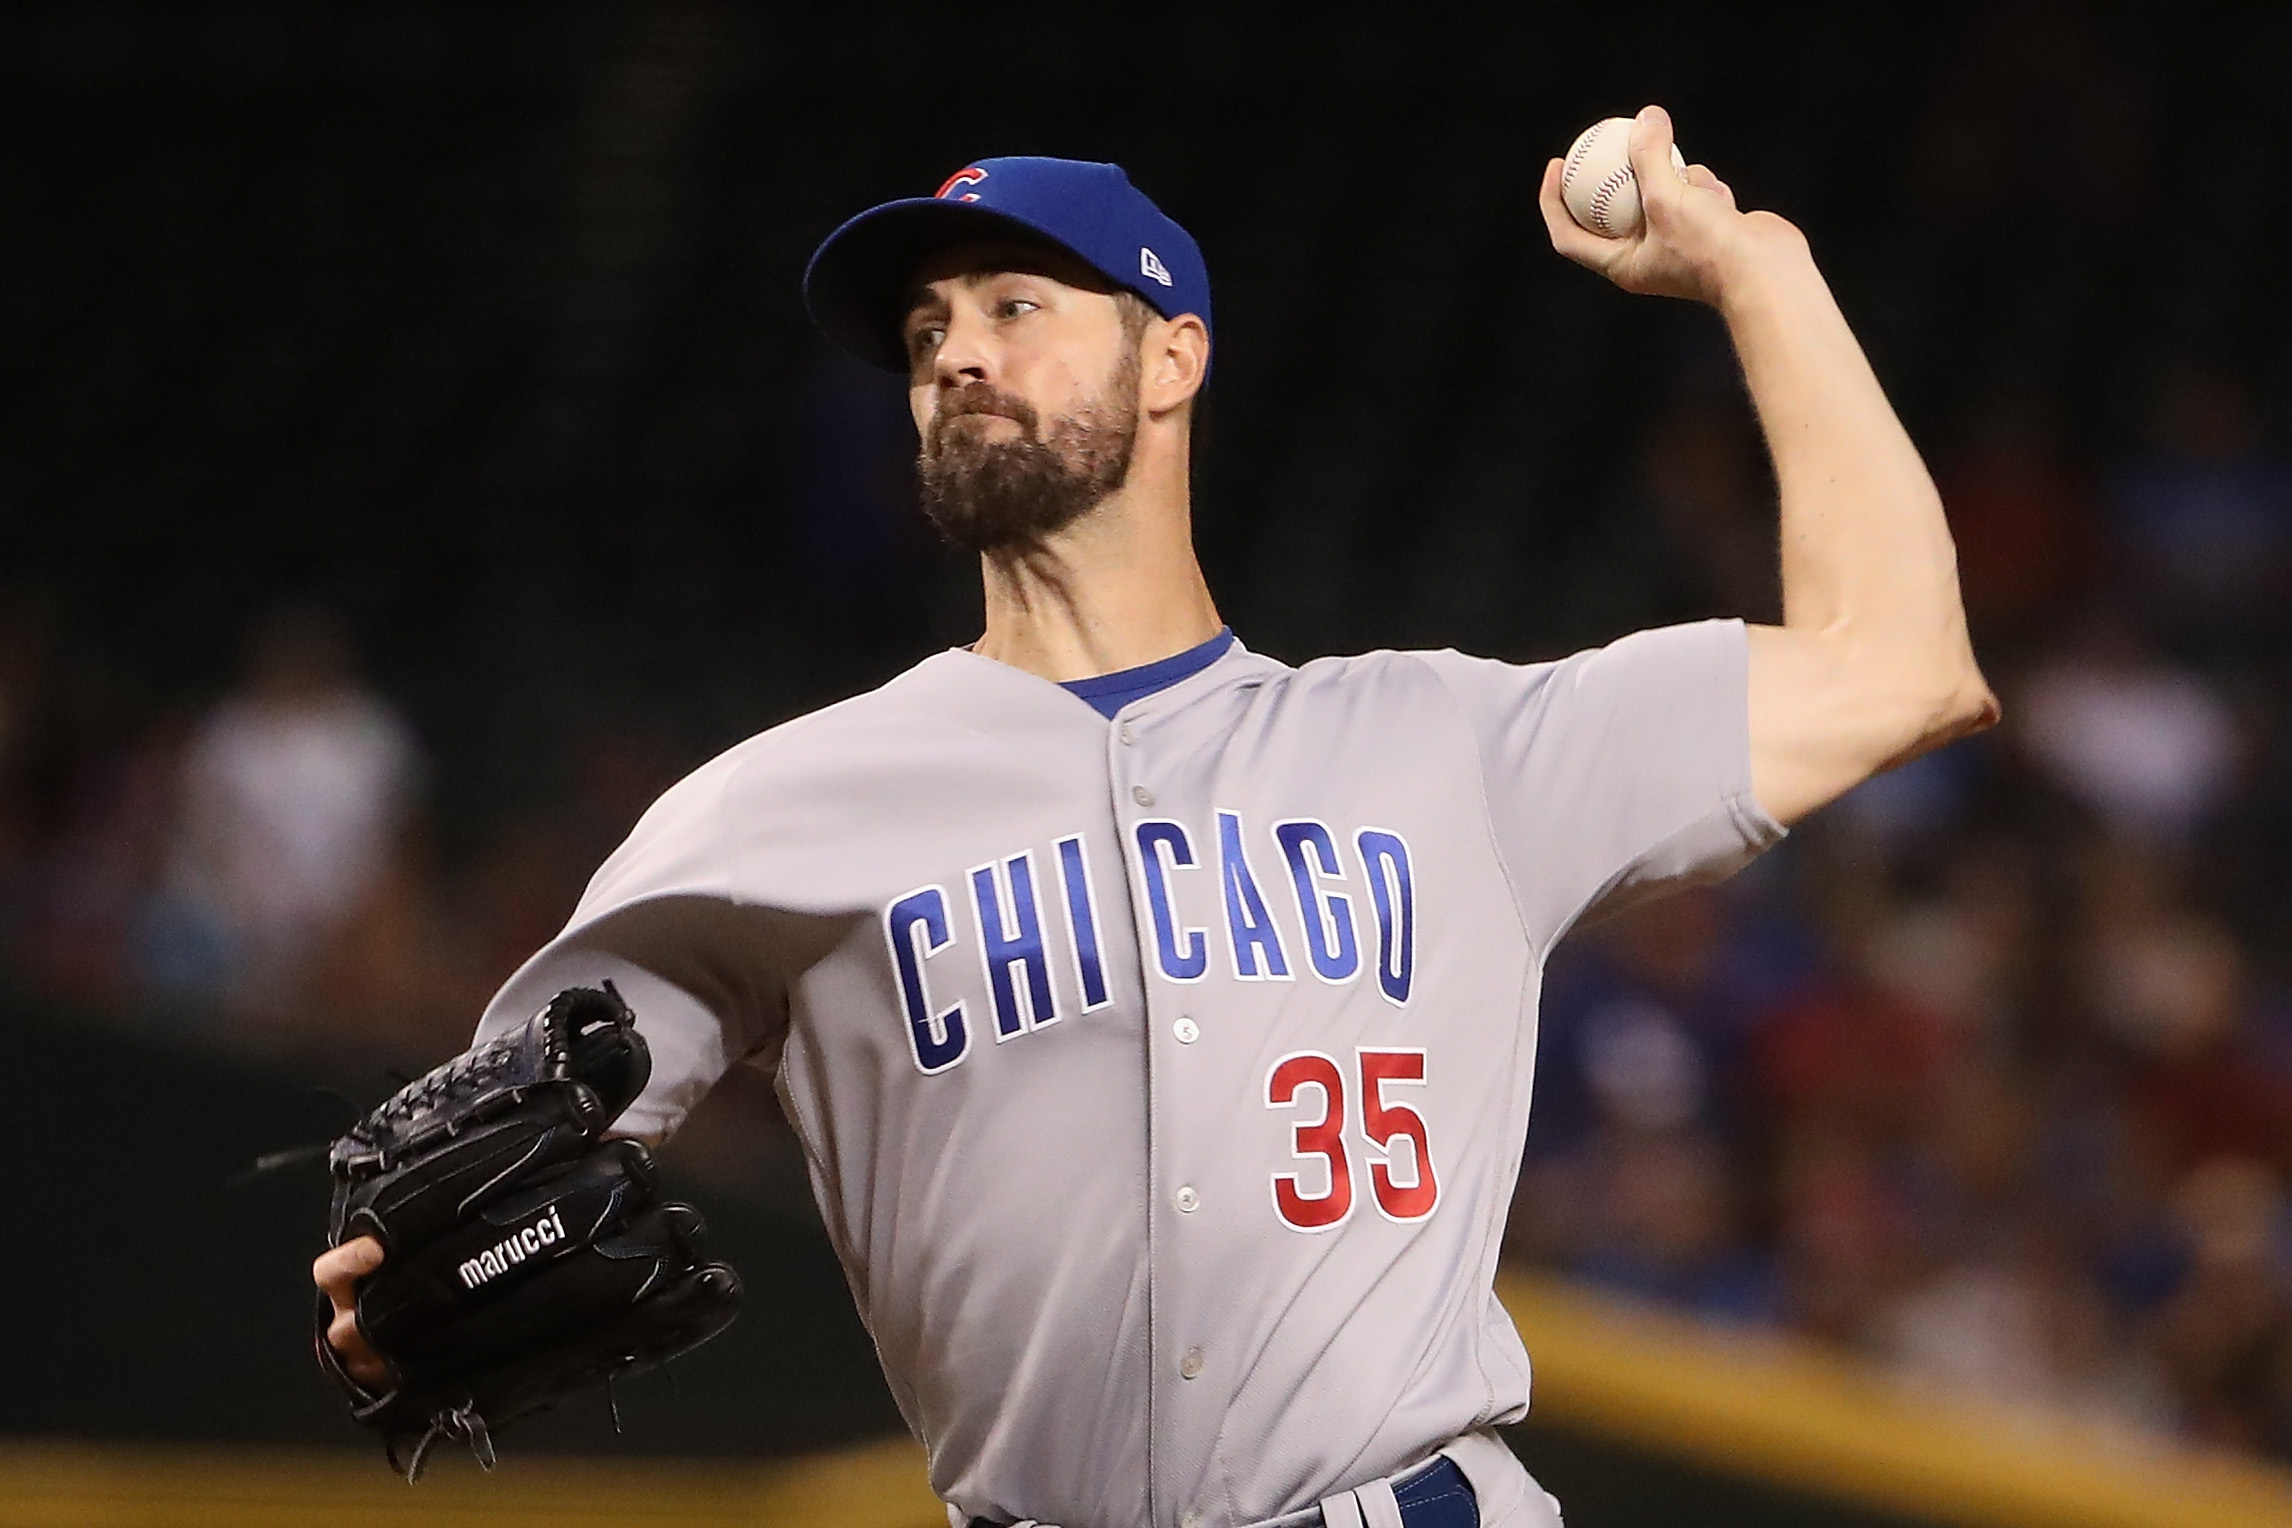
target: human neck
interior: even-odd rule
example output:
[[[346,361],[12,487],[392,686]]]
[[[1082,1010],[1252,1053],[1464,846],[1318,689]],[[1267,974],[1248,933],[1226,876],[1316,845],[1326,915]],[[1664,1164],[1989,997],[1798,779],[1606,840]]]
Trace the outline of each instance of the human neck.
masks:
[[[1079,520],[1026,553],[983,555],[986,626],[974,652],[1047,679],[1063,683],[1132,668],[1177,654],[1216,635],[1222,623],[1195,558],[1182,465],[1176,475],[1137,463],[1129,483]]]

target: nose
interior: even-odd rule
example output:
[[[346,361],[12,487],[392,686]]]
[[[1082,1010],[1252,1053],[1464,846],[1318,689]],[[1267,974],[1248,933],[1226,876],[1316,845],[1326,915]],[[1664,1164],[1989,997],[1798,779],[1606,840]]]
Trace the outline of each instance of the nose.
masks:
[[[993,382],[992,347],[988,328],[982,316],[967,310],[968,305],[958,304],[949,317],[941,340],[933,356],[934,379],[943,390],[954,390],[976,382]]]

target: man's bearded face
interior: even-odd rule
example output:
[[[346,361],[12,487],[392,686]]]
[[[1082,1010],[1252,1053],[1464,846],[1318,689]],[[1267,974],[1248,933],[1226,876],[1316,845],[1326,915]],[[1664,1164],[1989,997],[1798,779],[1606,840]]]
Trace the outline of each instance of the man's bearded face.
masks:
[[[921,501],[926,515],[951,542],[974,552],[1016,551],[1036,546],[1095,507],[1126,481],[1137,431],[1140,361],[1132,345],[1097,398],[1044,430],[1034,407],[981,381],[943,395],[926,431],[917,463]],[[1000,415],[1020,427],[1016,438],[992,439],[990,427],[953,423],[969,415]]]

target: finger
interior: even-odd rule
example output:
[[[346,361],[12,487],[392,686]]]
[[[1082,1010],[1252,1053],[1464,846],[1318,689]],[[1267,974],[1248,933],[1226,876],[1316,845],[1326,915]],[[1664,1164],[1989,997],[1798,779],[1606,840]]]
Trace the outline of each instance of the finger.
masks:
[[[1643,208],[1671,200],[1681,177],[1671,160],[1674,144],[1673,126],[1667,112],[1660,106],[1652,104],[1643,108],[1634,118],[1627,139],[1627,153],[1636,178]]]
[[[339,1357],[345,1370],[362,1383],[376,1385],[386,1382],[390,1372],[388,1366],[370,1346],[359,1329],[353,1312],[341,1311],[328,1325],[326,1340]]]
[[[1583,232],[1566,208],[1561,189],[1563,164],[1556,157],[1547,164],[1540,186],[1538,202],[1550,237],[1556,250],[1566,253],[1570,235]]]
[[[1575,262],[1596,270],[1602,269],[1621,241],[1605,239],[1583,228],[1568,210],[1560,190],[1562,161],[1554,159],[1547,166],[1539,195],[1539,204],[1554,250]]]
[[[1737,205],[1731,187],[1705,165],[1695,164],[1689,166],[1684,175],[1687,183],[1700,189],[1708,190],[1720,196],[1731,210]]]
[[[374,1388],[386,1384],[391,1376],[388,1364],[373,1350],[358,1327],[356,1311],[356,1283],[380,1267],[386,1254],[378,1239],[364,1235],[328,1251],[313,1262],[313,1280],[330,1301],[334,1310],[326,1331],[326,1342],[338,1355],[346,1371],[360,1383]]]
[[[361,1236],[329,1250],[314,1261],[312,1268],[313,1281],[340,1309],[350,1303],[356,1282],[378,1269],[384,1258],[384,1251],[379,1241],[370,1236]]]
[[[1557,247],[1562,224],[1573,222],[1566,210],[1561,192],[1563,162],[1557,157],[1547,163],[1539,188],[1538,201],[1548,229]]]
[[[313,1279],[323,1286],[336,1283],[350,1283],[371,1273],[381,1265],[384,1255],[382,1245],[373,1236],[361,1236],[330,1249],[313,1262]]]

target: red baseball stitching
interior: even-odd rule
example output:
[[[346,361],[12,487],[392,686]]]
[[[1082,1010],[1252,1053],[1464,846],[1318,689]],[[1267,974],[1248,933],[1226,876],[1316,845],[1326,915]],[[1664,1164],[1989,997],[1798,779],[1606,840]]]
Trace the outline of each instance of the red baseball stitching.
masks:
[[[1625,185],[1637,183],[1631,167],[1627,164],[1605,176],[1594,193],[1590,209],[1592,218],[1599,226],[1599,232],[1617,237],[1617,231],[1608,216],[1615,199]]]

